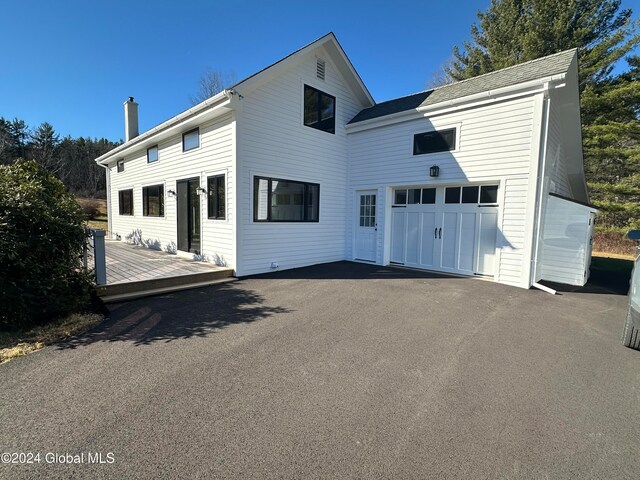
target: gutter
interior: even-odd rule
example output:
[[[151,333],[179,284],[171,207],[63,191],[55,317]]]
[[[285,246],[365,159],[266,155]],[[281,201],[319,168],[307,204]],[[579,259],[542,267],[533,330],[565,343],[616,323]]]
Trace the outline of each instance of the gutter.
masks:
[[[95,159],[96,163],[103,165],[109,162],[113,156],[120,154],[160,133],[168,132],[180,126],[180,124],[187,120],[193,120],[205,115],[219,108],[225,107],[229,105],[233,96],[238,94],[235,90],[223,90],[223,91],[193,107],[185,111],[123,144]]]

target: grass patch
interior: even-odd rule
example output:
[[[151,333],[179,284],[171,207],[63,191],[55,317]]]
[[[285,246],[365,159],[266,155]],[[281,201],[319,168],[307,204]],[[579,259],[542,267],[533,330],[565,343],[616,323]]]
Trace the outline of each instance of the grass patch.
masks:
[[[96,313],[75,313],[43,326],[37,326],[26,330],[6,331],[0,331],[0,364],[4,363],[14,358],[26,355],[39,350],[45,346],[57,343],[84,332],[95,326],[103,320],[103,316]]]
[[[76,200],[83,210],[87,219],[85,223],[88,227],[107,231],[108,227],[107,204],[106,199],[98,199],[77,197]]]

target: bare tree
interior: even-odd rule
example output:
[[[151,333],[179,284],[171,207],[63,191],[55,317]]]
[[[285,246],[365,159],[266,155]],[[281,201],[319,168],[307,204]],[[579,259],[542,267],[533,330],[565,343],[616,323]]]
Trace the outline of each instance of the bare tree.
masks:
[[[456,81],[448,74],[448,69],[453,59],[450,60],[442,64],[432,73],[430,78],[425,82],[426,88],[431,89],[450,84]]]
[[[190,102],[194,105],[199,103],[215,95],[236,82],[235,75],[233,72],[221,72],[221,71],[208,68],[201,73],[198,85],[198,89],[195,95],[190,95],[189,98]]]

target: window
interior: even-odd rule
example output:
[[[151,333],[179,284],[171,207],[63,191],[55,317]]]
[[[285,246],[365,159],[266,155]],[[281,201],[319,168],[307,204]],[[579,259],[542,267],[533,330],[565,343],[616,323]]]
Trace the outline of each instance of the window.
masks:
[[[460,203],[460,201],[461,187],[449,187],[445,189],[445,203],[448,204],[455,204]]]
[[[147,149],[147,163],[153,163],[157,161],[158,161],[158,147],[157,145]]]
[[[124,160],[118,160],[117,163],[117,172],[119,173],[124,171]]]
[[[207,178],[207,210],[209,219],[220,219],[222,220],[226,218],[226,200],[225,175],[218,175]]]
[[[488,185],[486,186],[482,186],[480,190],[480,204],[498,204],[498,185]]]
[[[394,192],[394,205],[419,204],[435,204],[436,194],[436,188],[412,188],[408,189],[396,189]]]
[[[422,204],[435,204],[436,196],[436,189],[434,188],[423,188],[422,191]]]
[[[470,203],[474,204],[478,203],[478,198],[479,186],[467,186],[462,188],[462,203]]]
[[[199,127],[194,129],[187,132],[183,133],[183,152],[189,151],[195,149],[199,147]]]
[[[360,212],[359,225],[362,227],[376,227],[376,194],[370,194],[368,195],[360,195]]]
[[[441,152],[454,150],[456,142],[456,128],[422,133],[414,135],[413,155],[417,155]]]
[[[335,105],[336,101],[335,97],[327,94],[305,84],[304,89],[304,125],[333,134],[335,133]]]
[[[143,216],[153,216],[160,217],[164,216],[164,185],[155,185],[153,186],[143,187],[142,191],[143,195]]]
[[[129,215],[129,216],[133,215],[133,189],[129,189],[125,190],[118,191],[119,197],[119,214],[122,215]]]
[[[262,177],[254,177],[254,222],[319,222],[319,185],[317,184]]]

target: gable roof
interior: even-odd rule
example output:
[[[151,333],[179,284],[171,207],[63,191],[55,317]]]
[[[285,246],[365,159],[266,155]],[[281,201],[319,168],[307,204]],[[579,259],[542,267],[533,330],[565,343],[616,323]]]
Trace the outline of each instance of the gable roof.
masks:
[[[105,164],[114,161],[116,155],[121,156],[134,147],[142,147],[144,143],[155,142],[177,128],[185,126],[187,122],[193,122],[197,118],[214,115],[214,109],[224,111],[218,107],[222,107],[233,109],[229,102],[235,93],[237,88],[246,87],[283,68],[290,62],[316,48],[322,46],[326,49],[345,80],[363,106],[371,106],[376,104],[373,98],[332,31],[325,35],[244,79],[232,86],[156,126],[146,131],[95,159],[96,163]]]
[[[333,32],[330,32],[325,35],[304,46],[281,59],[251,75],[230,87],[231,91],[258,79],[262,76],[284,66],[288,62],[307,53],[311,50],[323,45],[335,62],[338,69],[360,101],[364,105],[375,105],[375,102],[364,82],[356,70]]]
[[[484,92],[511,86],[543,78],[566,73],[578,49],[572,49],[523,63],[475,77],[403,97],[383,102],[359,112],[348,124],[351,124],[401,112],[411,110]]]

